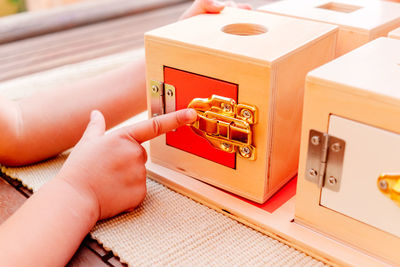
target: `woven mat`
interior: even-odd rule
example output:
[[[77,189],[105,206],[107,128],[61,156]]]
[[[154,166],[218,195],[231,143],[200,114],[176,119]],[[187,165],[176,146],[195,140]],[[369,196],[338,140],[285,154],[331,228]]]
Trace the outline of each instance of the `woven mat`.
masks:
[[[136,210],[98,223],[91,232],[91,236],[108,250],[112,250],[114,254],[120,257],[121,261],[133,266],[201,266],[205,265],[222,266],[323,266],[324,264],[303,253],[277,241],[184,196],[179,194],[152,180],[147,181],[148,193],[146,199]],[[5,94],[12,98],[18,98],[29,94],[40,88],[47,87],[57,83],[61,80],[66,82],[89,76],[111,68],[128,61],[137,55],[137,52],[131,52],[68,66],[8,82],[0,85],[0,94]],[[35,165],[18,168],[1,167],[2,172],[15,179],[19,180],[28,188],[36,192],[44,184],[55,176],[69,154],[65,153],[55,158]],[[146,115],[141,115],[136,119],[142,119]]]

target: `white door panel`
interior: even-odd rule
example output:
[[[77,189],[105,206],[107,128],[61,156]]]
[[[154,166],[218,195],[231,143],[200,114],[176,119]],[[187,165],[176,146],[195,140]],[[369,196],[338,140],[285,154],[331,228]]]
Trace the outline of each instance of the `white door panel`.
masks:
[[[336,192],[323,188],[321,194],[321,205],[373,226],[400,237],[400,207],[394,202],[380,192],[377,186],[377,180],[380,174],[385,173],[400,173],[400,135],[346,119],[337,116],[331,115],[328,134],[342,139],[346,142],[340,191]]]

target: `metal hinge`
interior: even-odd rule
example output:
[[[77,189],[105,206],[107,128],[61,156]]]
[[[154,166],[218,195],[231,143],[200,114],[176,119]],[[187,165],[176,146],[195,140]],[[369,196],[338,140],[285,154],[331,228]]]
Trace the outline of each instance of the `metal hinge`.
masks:
[[[308,150],[306,166],[306,179],[317,184],[319,188],[324,187],[334,191],[339,191],[342,173],[342,169],[345,147],[345,141],[336,137],[328,135],[328,134],[314,130],[310,130],[308,146]]]
[[[176,110],[175,89],[173,85],[163,83],[155,80],[151,80],[150,83],[150,90],[149,90],[151,102],[151,116],[154,117],[172,112]]]
[[[255,106],[243,104],[237,104],[234,99],[214,95],[209,98],[197,98],[191,101],[188,107],[196,110],[198,114],[198,120],[191,125],[194,132],[208,140],[215,148],[231,153],[238,153],[241,157],[251,160],[256,160],[256,149],[252,144],[252,137],[253,133],[252,126],[257,123],[258,116],[258,112]]]

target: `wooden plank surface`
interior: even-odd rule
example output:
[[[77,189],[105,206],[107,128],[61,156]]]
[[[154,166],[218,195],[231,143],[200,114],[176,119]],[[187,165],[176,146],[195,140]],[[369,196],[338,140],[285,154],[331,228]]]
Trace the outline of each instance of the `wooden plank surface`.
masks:
[[[98,57],[134,49],[143,46],[143,35],[146,31],[164,24],[172,22],[187,8],[188,4],[183,4],[142,14],[131,16],[60,32],[11,43],[0,46],[0,80],[5,80],[53,68],[64,65],[92,59]]]
[[[125,51],[137,48],[143,46],[143,34],[147,31],[166,24],[176,21],[186,8],[190,6],[191,2],[184,2],[130,16],[123,17],[63,31],[0,45],[0,81],[7,80],[21,76],[65,65]],[[255,8],[274,0],[248,0]]]
[[[0,178],[0,224],[2,223],[9,217],[25,202],[26,198],[26,197],[17,191],[14,187],[4,180]]]
[[[88,248],[85,244],[81,244],[81,245],[75,254],[67,265],[68,267],[93,266],[110,266],[110,265],[103,261],[102,258]]]
[[[63,30],[119,17],[136,14],[188,1],[189,0],[155,0],[137,1],[115,0],[98,0],[94,1],[89,1],[42,11],[22,13],[0,19],[0,44],[23,39],[39,35]]]

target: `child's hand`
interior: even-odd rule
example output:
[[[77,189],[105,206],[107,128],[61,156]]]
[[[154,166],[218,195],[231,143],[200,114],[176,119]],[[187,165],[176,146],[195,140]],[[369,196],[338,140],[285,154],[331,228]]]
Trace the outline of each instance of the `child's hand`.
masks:
[[[195,0],[191,7],[188,8],[180,18],[180,19],[184,19],[197,15],[205,13],[217,13],[221,12],[224,8],[225,6],[234,7],[245,9],[249,9],[248,10],[252,9],[251,5],[244,3],[236,3],[233,1],[227,1],[223,2],[216,0]]]
[[[146,174],[145,163],[147,159],[146,153],[141,143],[186,124],[193,122],[197,118],[196,111],[187,109],[165,115],[130,126],[122,128],[105,135],[105,123],[103,115],[98,111],[92,111],[90,122],[83,136],[67,160],[60,172],[58,177],[68,183],[83,196],[91,201],[98,212],[98,218],[101,219],[113,216],[119,213],[133,208],[142,202],[146,194]]]

